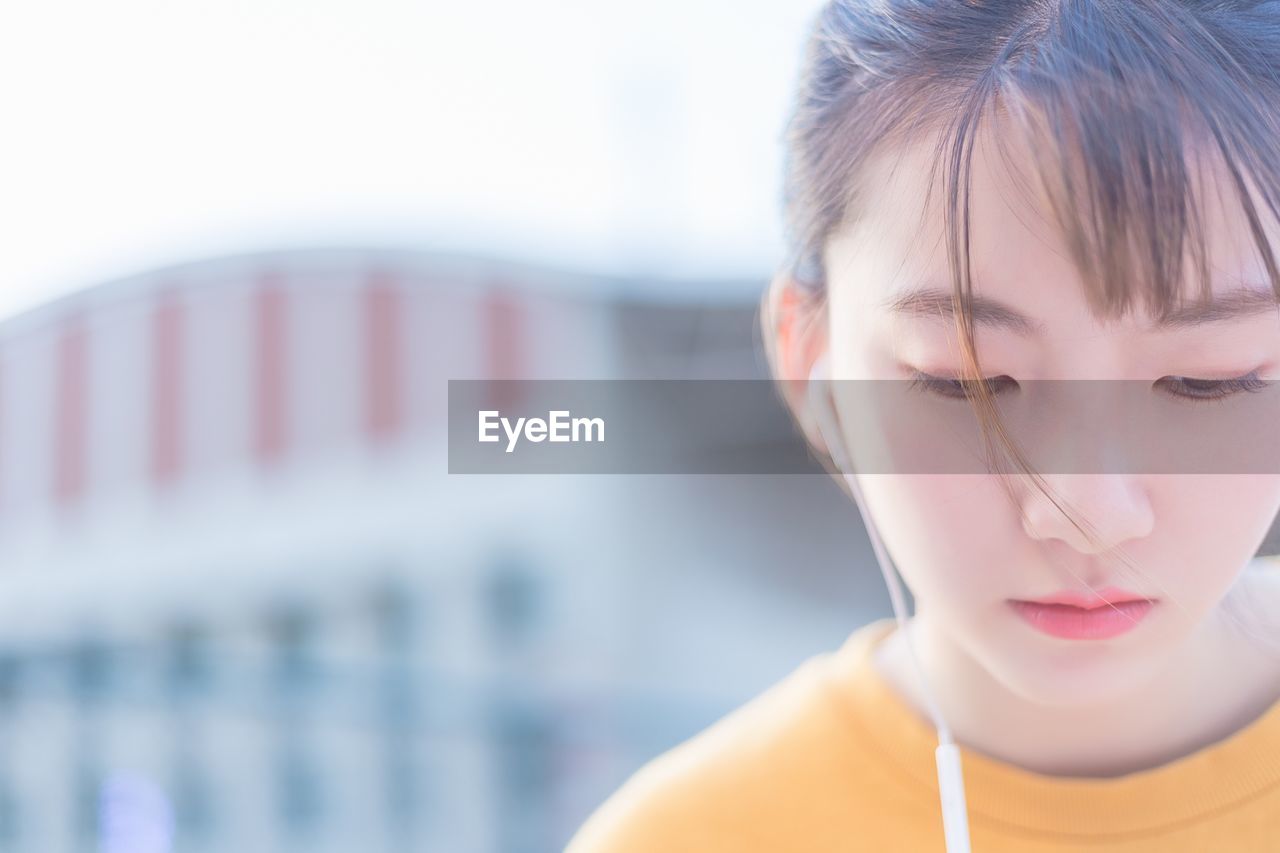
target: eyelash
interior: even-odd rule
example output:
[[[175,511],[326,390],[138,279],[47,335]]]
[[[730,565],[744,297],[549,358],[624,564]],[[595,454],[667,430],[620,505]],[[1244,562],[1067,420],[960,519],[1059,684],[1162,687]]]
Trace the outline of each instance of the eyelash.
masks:
[[[1170,392],[1173,397],[1198,403],[1218,401],[1239,393],[1252,393],[1260,391],[1273,384],[1258,377],[1256,369],[1242,376],[1220,380],[1209,380],[1186,377],[1165,377],[1158,381],[1173,380],[1176,387],[1189,388],[1188,383],[1211,383],[1213,387],[1200,393]],[[934,376],[915,370],[910,378],[910,389],[949,399],[970,399],[970,393],[966,389],[976,386],[976,381],[961,379],[952,379]],[[1003,376],[983,377],[984,381],[993,394],[1000,394],[1000,388],[995,386],[1003,380],[1006,388],[1008,383],[1017,384],[1011,377]]]

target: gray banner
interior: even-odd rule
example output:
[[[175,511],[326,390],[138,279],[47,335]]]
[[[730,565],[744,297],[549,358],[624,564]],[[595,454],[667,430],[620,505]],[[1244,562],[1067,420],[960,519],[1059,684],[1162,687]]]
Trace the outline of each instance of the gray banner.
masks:
[[[460,474],[823,474],[823,469],[783,403],[778,385],[768,380],[450,380],[449,385],[449,472]],[[1280,386],[1268,383],[1245,389],[1199,380],[1166,383],[1137,380],[1040,380],[1018,382],[1016,388],[993,386],[1000,423],[1039,473],[1280,474]],[[810,384],[808,418],[824,408],[856,471],[869,474],[981,474],[1018,472],[988,445],[964,386],[953,383],[926,389],[911,380],[841,380]]]

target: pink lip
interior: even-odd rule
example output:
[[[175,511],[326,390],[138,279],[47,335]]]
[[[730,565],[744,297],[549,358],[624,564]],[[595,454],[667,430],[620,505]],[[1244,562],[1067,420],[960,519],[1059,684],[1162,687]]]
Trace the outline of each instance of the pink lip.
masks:
[[[1147,597],[1124,589],[1108,586],[1094,592],[1087,591],[1063,590],[1055,594],[1025,601],[1040,604],[1057,604],[1070,605],[1085,609],[1093,609],[1123,602],[1149,600]]]
[[[1136,627],[1156,602],[1132,592],[1108,586],[1094,594],[1065,590],[1053,595],[1031,600],[1009,600],[1010,606],[1034,628],[1051,636],[1070,639],[1105,639],[1118,636]]]

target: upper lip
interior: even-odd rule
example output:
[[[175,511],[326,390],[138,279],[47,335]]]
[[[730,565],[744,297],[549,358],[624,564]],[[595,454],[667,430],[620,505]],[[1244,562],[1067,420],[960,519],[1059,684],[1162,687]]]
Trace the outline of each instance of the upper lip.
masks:
[[[1068,605],[1088,609],[1093,609],[1123,602],[1149,600],[1146,596],[1116,587],[1106,587],[1093,591],[1063,590],[1048,596],[1023,600],[1031,603]]]

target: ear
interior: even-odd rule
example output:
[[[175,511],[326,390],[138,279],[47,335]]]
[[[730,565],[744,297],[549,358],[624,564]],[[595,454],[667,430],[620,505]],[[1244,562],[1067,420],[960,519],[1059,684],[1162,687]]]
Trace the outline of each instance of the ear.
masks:
[[[770,369],[797,424],[814,448],[824,454],[828,453],[808,401],[809,377],[814,364],[826,351],[828,345],[825,298],[823,294],[800,284],[785,270],[775,275],[762,301],[761,310],[761,329]]]

